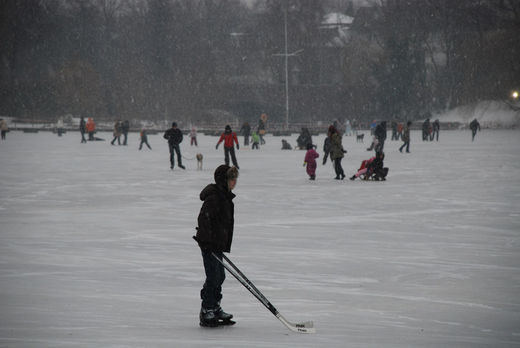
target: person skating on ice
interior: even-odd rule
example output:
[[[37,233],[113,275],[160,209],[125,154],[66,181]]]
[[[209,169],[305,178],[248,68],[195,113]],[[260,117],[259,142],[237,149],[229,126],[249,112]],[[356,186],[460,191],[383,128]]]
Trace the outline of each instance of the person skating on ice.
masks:
[[[406,152],[409,153],[411,152],[409,151],[410,145],[410,130],[412,122],[410,121],[408,121],[403,131],[402,138],[403,142],[404,142],[402,146],[398,150],[402,153],[403,148],[406,147]]]
[[[141,141],[139,146],[139,150],[141,150],[144,143],[151,151],[152,149],[150,145],[149,146],[147,134],[145,129],[142,129],[140,133],[140,139]]]
[[[114,144],[117,139],[118,145],[121,145],[120,137],[122,132],[121,128],[122,126],[120,121],[116,121],[114,125],[113,132],[114,139],[111,141],[111,145],[115,145]]]
[[[86,127],[86,122],[83,116],[81,116],[80,121],[79,128],[82,139],[81,138],[81,143],[85,143],[88,141],[85,139]]]
[[[182,164],[182,158],[180,150],[180,144],[183,139],[183,135],[181,131],[177,127],[177,123],[173,122],[171,128],[164,133],[163,138],[168,140],[169,149],[170,153],[170,167],[173,171],[175,160],[175,154],[177,155],[177,159],[178,165],[181,169],[186,169]]]
[[[235,132],[233,132],[230,126],[226,124],[224,133],[222,133],[220,138],[216,145],[216,149],[218,149],[219,145],[224,141],[225,164],[229,166],[229,160],[230,154],[234,166],[239,168],[235,154],[234,145],[235,142],[238,151],[239,147],[239,144],[237,136]]]
[[[330,153],[331,149],[331,143],[330,138],[331,137],[327,136],[324,141],[323,147],[324,155],[322,164],[325,165]]]
[[[192,127],[191,131],[190,132],[190,146],[196,145],[194,146],[198,147],[197,138],[197,131],[195,127]]]
[[[470,128],[472,132],[472,140],[473,142],[476,135],[477,131],[480,131],[480,125],[476,118],[470,123]]]
[[[214,327],[225,322],[229,322],[233,316],[223,311],[221,307],[222,293],[222,285],[225,279],[225,268],[212,254],[214,253],[221,261],[224,252],[230,253],[233,236],[234,220],[234,204],[232,200],[236,196],[232,192],[236,185],[239,173],[237,168],[226,165],[220,165],[214,172],[215,183],[207,185],[200,193],[200,198],[203,202],[198,218],[197,232],[195,238],[201,250],[206,279],[200,292],[200,296],[202,301],[199,316],[201,326]]]
[[[241,133],[244,137],[244,146],[249,146],[249,142],[251,131],[251,127],[248,122],[245,122],[242,126],[240,130]]]
[[[432,131],[430,139],[430,141],[433,141],[434,139],[437,141],[439,140],[440,122],[437,118],[432,124]]]

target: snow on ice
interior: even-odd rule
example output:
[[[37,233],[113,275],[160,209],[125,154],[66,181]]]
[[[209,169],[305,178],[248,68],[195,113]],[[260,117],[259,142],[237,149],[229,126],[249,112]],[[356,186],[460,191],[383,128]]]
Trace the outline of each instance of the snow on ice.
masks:
[[[204,277],[200,253],[192,238],[200,205],[199,191],[212,180],[213,169],[223,161],[223,151],[213,149],[218,138],[199,135],[199,148],[190,147],[186,139],[181,145],[187,170],[169,169],[167,144],[160,134],[148,136],[153,150],[138,151],[138,135],[131,134],[128,146],[110,146],[111,133],[97,134],[108,141],[80,144],[79,132],[67,132],[62,138],[48,132],[33,134],[10,132],[0,146],[0,347],[202,347],[406,347],[508,347],[520,345],[520,137],[517,130],[486,130],[480,131],[472,144],[469,130],[441,131],[440,142],[421,142],[419,132],[412,132],[411,155],[397,152],[401,142],[387,141],[385,165],[390,168],[387,182],[335,181],[331,164],[318,165],[316,182],[309,181],[302,164],[305,151],[281,151],[281,137],[266,136],[267,144],[257,151],[242,148],[236,153],[241,169],[235,199],[235,237],[230,257],[288,320],[295,322],[313,320],[318,333],[304,336],[290,332],[229,274],[224,285],[223,309],[236,315],[236,326],[209,330],[198,327],[199,293]],[[371,153],[353,137],[342,137],[347,153],[342,165],[348,178]],[[195,153],[204,154],[204,171],[196,171]],[[313,137],[320,153],[324,137]],[[287,138],[294,145],[297,134]]]

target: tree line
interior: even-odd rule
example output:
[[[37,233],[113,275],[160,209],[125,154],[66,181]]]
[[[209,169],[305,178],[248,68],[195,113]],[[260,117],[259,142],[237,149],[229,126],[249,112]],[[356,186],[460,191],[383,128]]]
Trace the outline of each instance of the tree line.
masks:
[[[316,102],[335,106],[320,115],[308,115],[301,107],[292,120],[347,118],[360,120],[402,118],[414,119],[429,111],[437,111],[484,99],[504,99],[520,80],[520,2],[513,0],[380,0],[369,8],[358,8],[349,0],[261,0],[247,4],[239,0],[44,0],[0,0],[0,115],[53,120],[60,115],[89,116],[111,120],[120,118],[161,120],[174,118],[186,120],[226,104],[220,91],[230,85],[277,86],[285,84],[285,39],[284,30],[287,23],[288,52],[300,52],[290,57],[289,81],[292,106],[309,103],[309,95],[321,95]],[[355,19],[339,44],[323,27],[323,16],[331,12],[341,12]],[[306,93],[298,93],[298,88],[305,88]]]

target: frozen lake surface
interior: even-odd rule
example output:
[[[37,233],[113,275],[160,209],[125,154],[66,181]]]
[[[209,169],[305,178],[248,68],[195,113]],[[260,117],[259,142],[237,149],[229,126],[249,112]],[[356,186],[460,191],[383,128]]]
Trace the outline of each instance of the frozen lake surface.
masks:
[[[237,153],[241,169],[235,199],[235,237],[230,257],[289,321],[313,320],[318,333],[311,335],[292,334],[229,274],[224,285],[223,309],[234,314],[238,324],[232,327],[207,329],[198,327],[199,293],[204,277],[200,251],[192,239],[200,206],[199,193],[212,180],[214,168],[223,162],[223,150],[214,148],[218,138],[199,135],[199,148],[190,147],[187,136],[181,146],[187,171],[169,169],[168,148],[161,134],[148,137],[153,150],[138,151],[138,135],[131,133],[128,146],[110,146],[111,133],[97,134],[108,141],[81,144],[78,132],[69,132],[61,138],[51,133],[26,134],[12,131],[0,145],[0,347],[299,347],[520,347],[520,132],[507,130],[482,130],[472,144],[470,131],[441,131],[439,143],[421,142],[419,132],[412,132],[411,154],[399,154],[400,142],[387,141],[385,165],[390,168],[387,182],[335,181],[332,166],[319,164],[316,182],[309,181],[302,165],[305,151],[281,151],[281,137],[266,136],[267,144],[258,151],[241,148]],[[371,153],[353,137],[342,138],[348,153],[342,163],[348,179]],[[196,171],[195,153],[204,153],[204,171]],[[322,155],[323,135],[314,138]],[[294,147],[297,134],[289,140]]]

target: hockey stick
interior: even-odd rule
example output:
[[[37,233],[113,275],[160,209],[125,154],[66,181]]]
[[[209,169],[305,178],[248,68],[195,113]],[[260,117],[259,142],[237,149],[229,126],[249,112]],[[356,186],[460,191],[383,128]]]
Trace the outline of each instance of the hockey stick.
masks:
[[[223,258],[229,265],[224,262],[214,253],[211,254],[226,268],[226,270],[230,273],[248,290],[274,315],[288,328],[293,332],[304,333],[314,333],[316,332],[312,321],[305,322],[301,323],[292,323],[285,319],[278,311],[269,301],[256,287],[238,268],[238,267],[233,264],[229,258],[222,254]]]

